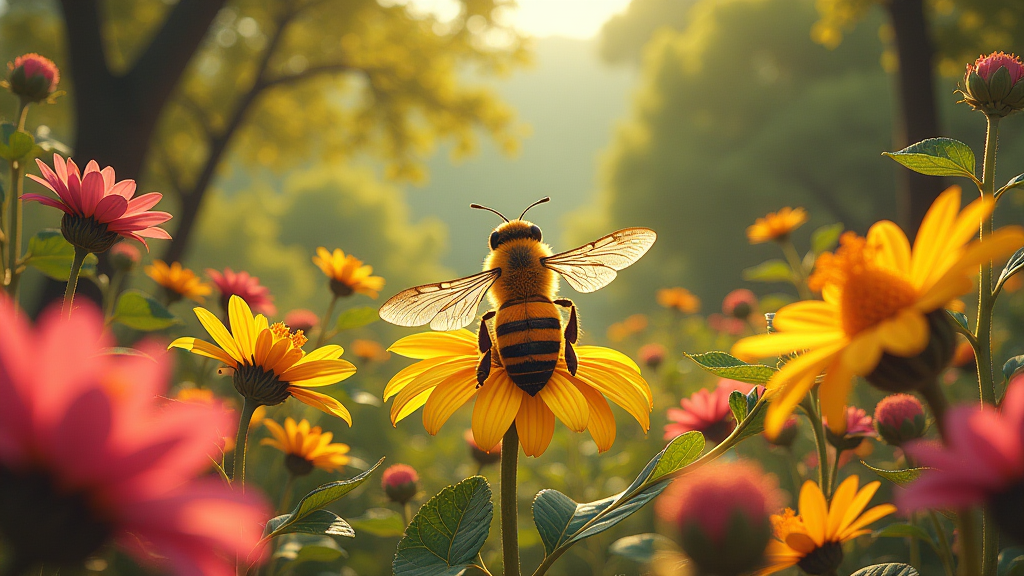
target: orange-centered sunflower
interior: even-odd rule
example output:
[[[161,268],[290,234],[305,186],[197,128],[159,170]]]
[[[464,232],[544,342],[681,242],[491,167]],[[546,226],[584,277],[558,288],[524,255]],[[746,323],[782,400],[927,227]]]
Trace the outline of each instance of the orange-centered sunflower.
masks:
[[[650,428],[649,414],[653,406],[652,394],[637,365],[625,355],[610,349],[592,346],[575,347],[579,363],[576,376],[570,374],[561,355],[551,379],[533,396],[515,385],[495,357],[488,379],[478,388],[476,371],[480,358],[476,334],[464,329],[455,331],[420,333],[403,338],[388,348],[391,352],[420,361],[402,370],[387,384],[383,396],[385,401],[395,396],[390,412],[393,425],[423,407],[423,425],[433,436],[459,407],[476,397],[472,418],[472,429],[477,445],[488,452],[494,449],[514,422],[523,450],[529,456],[538,456],[545,451],[552,438],[556,418],[575,432],[589,431],[600,452],[608,450],[614,441],[616,430],[615,421],[606,397],[624,409],[639,422],[645,432]]]
[[[818,485],[811,481],[805,482],[799,496],[799,516],[790,509],[771,517],[775,539],[769,543],[765,553],[767,564],[757,575],[764,576],[797,565],[807,574],[815,576],[833,573],[843,559],[842,543],[871,532],[865,527],[897,510],[892,504],[882,504],[865,511],[866,507],[879,487],[880,481],[871,482],[858,490],[859,480],[857,476],[850,476],[839,485],[829,506]]]
[[[756,219],[755,223],[747,228],[746,233],[750,244],[757,244],[775,240],[785,239],[796,229],[803,225],[807,220],[807,214],[804,208],[795,208],[785,207],[776,212],[767,214],[765,217]]]
[[[824,301],[801,301],[782,308],[774,317],[776,333],[745,338],[734,345],[733,354],[746,358],[774,356],[804,350],[803,354],[786,363],[769,381],[766,394],[770,400],[766,421],[766,433],[773,438],[824,369],[825,375],[819,389],[822,410],[835,434],[845,432],[845,401],[855,376],[869,376],[885,356],[903,358],[919,356],[929,345],[932,326],[947,327],[942,307],[952,299],[971,290],[973,277],[981,264],[1009,254],[1024,245],[1024,229],[1015,226],[1000,229],[981,242],[970,242],[977,234],[980,220],[989,216],[995,204],[991,199],[978,199],[960,212],[960,189],[952,186],[937,199],[922,221],[913,249],[904,233],[893,222],[881,221],[871,227],[865,239],[849,232],[843,235],[838,251],[821,255],[809,283],[813,289],[822,291]]]
[[[324,247],[319,247],[313,261],[329,279],[332,292],[338,297],[345,297],[357,293],[363,294],[376,299],[385,283],[384,277],[372,276],[373,268],[350,254],[346,255],[341,249],[335,249],[332,253]]]
[[[333,436],[332,432],[323,432],[320,426],[311,427],[310,422],[304,419],[297,423],[293,418],[287,417],[283,426],[270,419],[262,421],[274,437],[262,439],[260,443],[275,448],[285,454],[285,464],[290,473],[296,476],[302,476],[310,473],[314,467],[330,472],[343,468],[351,459],[348,455],[350,447],[343,443],[332,443]]]
[[[204,297],[212,293],[212,287],[202,282],[192,270],[185,268],[178,262],[173,262],[169,265],[161,260],[155,260],[153,264],[145,267],[145,273],[155,282],[164,289],[172,302],[183,298],[187,298],[199,303],[204,303]]]
[[[262,314],[254,316],[245,301],[237,296],[231,296],[228,306],[230,332],[214,314],[201,307],[194,308],[196,315],[216,344],[189,337],[177,338],[169,347],[182,348],[196,354],[218,360],[233,370],[233,383],[236,390],[248,401],[261,405],[277,405],[292,397],[323,411],[341,418],[351,425],[351,415],[343,405],[334,398],[308,389],[332,384],[344,380],[356,372],[355,366],[340,358],[344,350],[338,345],[323,346],[307,354],[300,348],[307,341],[300,331],[293,333],[282,323],[268,324],[267,318]]]

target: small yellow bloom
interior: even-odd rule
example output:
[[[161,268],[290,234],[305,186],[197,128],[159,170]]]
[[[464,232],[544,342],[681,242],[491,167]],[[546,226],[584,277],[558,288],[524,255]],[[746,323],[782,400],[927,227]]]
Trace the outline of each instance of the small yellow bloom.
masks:
[[[342,297],[348,296],[354,293],[360,293],[375,299],[379,296],[379,291],[383,288],[385,281],[382,277],[372,276],[373,268],[351,255],[346,255],[340,248],[330,252],[324,247],[319,247],[313,261],[329,279],[332,292],[337,296]]]
[[[811,481],[805,482],[799,495],[799,516],[790,509],[771,517],[775,539],[769,543],[765,552],[767,567],[758,572],[756,576],[765,576],[796,565],[809,574],[826,574],[836,570],[843,558],[842,543],[871,532],[866,526],[896,511],[896,507],[890,504],[883,504],[864,511],[880,485],[878,481],[872,482],[858,490],[859,480],[858,476],[850,476],[839,485],[829,506],[819,486]]]
[[[230,332],[214,314],[201,307],[194,308],[197,318],[217,344],[189,337],[177,338],[168,348],[182,348],[196,354],[218,360],[233,370],[233,385],[243,397],[260,405],[277,405],[292,397],[332,415],[338,416],[351,425],[351,415],[343,405],[332,397],[310,390],[310,388],[325,386],[344,380],[356,372],[355,366],[340,358],[344,350],[338,345],[326,345],[307,354],[300,348],[307,341],[300,331],[293,333],[283,323],[269,324],[267,318],[261,314],[254,316],[245,301],[237,296],[231,296],[228,307]]]
[[[807,214],[804,208],[795,208],[785,207],[776,212],[767,214],[765,217],[756,219],[755,223],[747,228],[746,233],[750,244],[757,244],[775,240],[785,239],[796,229],[803,225],[807,220]]]
[[[514,422],[524,451],[529,456],[538,456],[546,450],[552,438],[556,418],[575,432],[589,431],[600,452],[609,450],[615,438],[616,424],[606,397],[632,415],[646,432],[650,428],[649,414],[653,407],[652,393],[635,362],[615,350],[592,346],[575,347],[579,363],[576,375],[571,375],[562,356],[550,380],[533,396],[515,385],[500,364],[492,363],[490,374],[482,386],[478,387],[476,373],[480,357],[476,335],[466,329],[456,331],[421,333],[402,338],[389,348],[391,352],[420,361],[400,371],[386,386],[383,396],[385,401],[395,396],[391,409],[391,420],[394,425],[423,406],[423,424],[429,434],[434,435],[458,408],[475,398],[471,427],[477,445],[486,452],[492,451]]]
[[[311,427],[309,421],[304,419],[297,423],[293,418],[287,417],[283,427],[273,420],[267,419],[263,422],[274,438],[263,438],[260,443],[277,449],[285,454],[289,470],[293,472],[311,471],[315,467],[330,472],[341,469],[352,460],[348,455],[350,447],[343,443],[332,443],[333,436],[332,432],[323,432],[320,426]]]
[[[686,314],[693,314],[700,311],[701,303],[700,299],[685,288],[677,287],[665,288],[658,290],[656,297],[658,304],[663,307],[673,309]]]
[[[908,359],[923,352],[930,342],[929,314],[940,310],[955,297],[969,292],[980,264],[1008,255],[1024,245],[1024,229],[1014,226],[1002,228],[980,242],[974,241],[980,221],[992,212],[994,201],[980,198],[960,211],[961,190],[955,186],[942,193],[926,214],[912,248],[903,231],[891,221],[880,221],[871,227],[865,239],[850,232],[843,235],[838,251],[820,255],[809,284],[821,292],[825,301],[802,301],[781,308],[772,321],[777,333],[748,337],[734,344],[733,354],[741,358],[770,357],[802,350],[806,352],[785,364],[768,382],[766,396],[770,401],[766,418],[766,435],[776,436],[791,413],[825,370],[819,392],[822,410],[835,434],[845,432],[845,402],[855,376],[869,376],[885,354]]]
[[[203,304],[205,297],[212,292],[212,287],[202,282],[192,270],[185,268],[178,262],[174,262],[169,265],[161,260],[155,260],[153,264],[145,267],[146,274],[154,281],[168,292],[175,301],[184,297]]]

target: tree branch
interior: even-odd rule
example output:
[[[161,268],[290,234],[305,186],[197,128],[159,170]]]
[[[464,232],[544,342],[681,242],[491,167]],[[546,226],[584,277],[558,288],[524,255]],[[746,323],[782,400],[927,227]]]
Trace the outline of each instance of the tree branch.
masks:
[[[356,70],[363,71],[366,69],[357,69],[346,63],[335,63],[309,67],[301,72],[289,75],[285,75],[270,79],[261,80],[254,88],[261,91],[261,90],[281,85],[292,84],[318,75],[343,72],[356,71]]]
[[[103,46],[102,33],[97,0],[61,0],[68,43],[68,54],[70,62],[71,75],[76,85],[76,95],[83,93],[94,93],[113,80],[107,64]]]

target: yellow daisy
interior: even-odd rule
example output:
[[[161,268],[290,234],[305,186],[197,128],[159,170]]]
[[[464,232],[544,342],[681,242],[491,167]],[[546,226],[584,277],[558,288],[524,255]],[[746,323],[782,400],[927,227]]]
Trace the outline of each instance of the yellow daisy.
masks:
[[[765,217],[756,219],[755,223],[747,228],[746,233],[750,244],[757,244],[775,240],[785,239],[796,229],[803,225],[807,220],[807,214],[804,208],[795,208],[785,207],[776,212],[767,214]]]
[[[204,303],[204,297],[212,292],[212,287],[202,282],[192,270],[185,268],[178,262],[174,262],[169,265],[161,260],[155,260],[153,264],[145,267],[145,272],[152,280],[165,289],[173,302],[185,297],[199,303]]]
[[[625,355],[611,349],[592,346],[574,347],[579,362],[576,376],[570,374],[562,357],[549,381],[533,396],[515,386],[494,354],[489,377],[478,390],[476,372],[480,357],[476,335],[466,329],[456,331],[420,333],[403,338],[390,347],[388,351],[420,361],[397,373],[386,386],[383,396],[385,401],[395,396],[391,409],[391,420],[394,425],[423,406],[423,425],[433,436],[457,409],[475,397],[472,419],[472,429],[477,445],[489,453],[495,448],[511,425],[515,423],[523,450],[529,456],[538,456],[545,451],[552,438],[556,418],[573,431],[589,431],[600,451],[607,451],[614,441],[616,430],[615,421],[606,397],[624,409],[639,422],[645,432],[650,428],[649,414],[653,407],[652,394],[637,365]]]
[[[821,407],[835,433],[843,434],[845,402],[855,376],[869,376],[885,355],[907,358],[921,354],[929,344],[932,324],[940,328],[946,327],[943,306],[954,298],[971,290],[972,280],[980,264],[1007,255],[1024,245],[1024,229],[1014,226],[998,230],[982,242],[972,242],[982,218],[987,218],[995,205],[990,199],[979,199],[960,211],[960,189],[954,186],[942,193],[925,215],[912,250],[906,235],[892,222],[882,220],[871,227],[865,239],[847,231],[836,254],[822,253],[810,281],[811,288],[822,291],[824,301],[802,301],[784,307],[776,314],[773,324],[778,333],[748,337],[734,344],[733,353],[742,358],[770,357],[804,350],[801,355],[786,363],[769,381],[766,394],[771,401],[766,418],[766,432],[771,438],[778,434],[789,415],[825,370],[820,389]]]
[[[811,481],[804,482],[799,497],[799,516],[790,509],[771,517],[775,539],[770,541],[765,552],[767,566],[756,574],[763,576],[797,565],[806,573],[814,576],[832,573],[843,560],[842,543],[871,532],[866,526],[896,511],[896,507],[890,504],[883,504],[864,511],[880,485],[878,481],[872,482],[858,490],[859,480],[857,476],[850,476],[837,487],[830,506],[818,485]]]
[[[319,247],[313,261],[329,279],[332,292],[339,297],[349,296],[355,293],[360,293],[376,299],[385,283],[384,278],[377,276],[372,276],[373,268],[351,255],[347,255],[340,249],[335,249],[332,253],[324,247]]]
[[[333,436],[332,432],[323,432],[320,426],[311,427],[310,422],[304,419],[297,423],[293,418],[287,417],[283,427],[273,420],[267,419],[263,422],[274,438],[263,438],[260,443],[277,449],[286,455],[286,466],[291,473],[297,476],[307,475],[315,467],[330,472],[341,469],[350,462],[351,458],[347,455],[350,450],[349,445],[342,443],[332,443]]]
[[[306,355],[301,346],[307,341],[300,331],[293,333],[282,323],[268,324],[267,318],[262,314],[254,316],[245,301],[237,296],[231,296],[228,307],[230,332],[214,314],[201,307],[194,308],[196,315],[216,344],[189,337],[177,338],[169,347],[180,348],[218,360],[233,370],[233,385],[243,397],[260,405],[277,405],[292,397],[323,411],[341,418],[351,425],[351,414],[341,403],[331,397],[308,389],[332,384],[344,380],[356,372],[355,366],[340,358],[344,350],[338,345],[323,346]]]

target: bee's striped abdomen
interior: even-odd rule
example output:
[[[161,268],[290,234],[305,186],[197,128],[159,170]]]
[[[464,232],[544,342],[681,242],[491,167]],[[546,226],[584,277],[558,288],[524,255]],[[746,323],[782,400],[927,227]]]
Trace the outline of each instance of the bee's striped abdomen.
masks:
[[[561,317],[555,305],[547,297],[536,295],[528,298],[510,301],[501,306],[497,312],[495,326],[499,355],[508,375],[517,386],[532,396],[537,394],[549,380],[556,367],[562,339]]]

